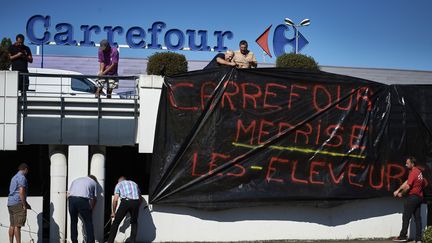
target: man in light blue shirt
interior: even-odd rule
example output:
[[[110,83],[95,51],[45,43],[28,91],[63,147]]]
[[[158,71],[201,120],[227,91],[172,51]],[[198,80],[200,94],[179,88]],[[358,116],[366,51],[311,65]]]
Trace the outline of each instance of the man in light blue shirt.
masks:
[[[21,227],[25,225],[27,214],[26,210],[31,209],[29,205],[26,200],[27,196],[28,186],[27,180],[25,176],[28,174],[29,168],[27,164],[23,163],[19,165],[17,174],[11,179],[9,190],[8,201],[8,209],[10,216],[9,239],[10,243],[13,243],[13,238],[15,237],[17,243],[21,243]]]
[[[96,205],[97,195],[97,181],[96,176],[90,175],[86,177],[81,177],[76,179],[72,182],[68,192],[69,206],[69,212],[71,219],[71,239],[73,243],[78,243],[78,232],[77,228],[78,220],[78,214],[82,219],[86,230],[86,243],[95,243],[94,232],[92,217],[92,211]]]
[[[137,224],[140,204],[142,203],[143,199],[141,195],[140,189],[136,183],[130,180],[126,180],[125,176],[121,176],[118,180],[118,184],[116,186],[114,190],[114,198],[112,204],[112,213],[111,217],[114,218],[113,223],[112,223],[108,240],[108,243],[113,243],[119,226],[121,222],[128,212],[130,213],[131,219],[130,218],[131,230],[130,241],[128,242],[134,243],[136,239],[137,231]],[[117,208],[118,198],[122,198],[121,203],[118,209]]]

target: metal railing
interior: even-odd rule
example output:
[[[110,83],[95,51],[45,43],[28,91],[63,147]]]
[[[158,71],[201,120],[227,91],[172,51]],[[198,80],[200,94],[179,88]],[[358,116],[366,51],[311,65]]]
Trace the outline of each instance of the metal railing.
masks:
[[[131,144],[135,140],[136,132],[138,127],[139,107],[139,101],[137,79],[139,78],[135,76],[114,76],[120,80],[130,80],[129,85],[131,88],[126,95],[119,95],[114,93],[111,99],[107,99],[105,95],[95,99],[96,84],[93,78],[113,78],[113,76],[95,76],[68,74],[45,74],[27,73],[25,74],[19,74],[25,77],[29,77],[29,88],[20,94],[18,98],[18,115],[22,129],[22,141],[25,143],[31,143],[35,141],[48,141],[49,139],[43,140],[42,135],[35,130],[42,130],[57,129],[58,133],[54,132],[50,136],[54,136],[60,144],[71,140],[71,136],[77,143],[102,144],[106,141],[110,144],[116,144],[115,137],[106,139],[101,138],[108,130],[117,129],[124,129],[128,135],[123,136],[123,143]],[[79,123],[85,129],[92,127],[94,128],[90,134],[83,133],[77,137],[70,133],[74,130],[76,134],[80,134]],[[72,80],[77,80],[76,82],[82,82],[83,87],[87,86],[91,88],[72,89]],[[90,137],[94,138],[90,143],[86,137]],[[121,124],[118,128],[116,124]]]
[[[138,76],[103,76],[89,75],[67,74],[32,73],[19,73],[19,81],[24,88],[26,85],[26,79],[28,83],[26,91],[26,95],[49,96],[61,97],[62,96],[90,96],[88,97],[94,96],[98,85],[97,80],[103,79],[107,80],[112,79],[118,80],[119,87],[115,88],[113,93],[118,94],[117,98],[123,98],[136,99],[138,92]],[[105,85],[109,85],[107,81]],[[122,96],[123,92],[126,96]],[[104,87],[105,92],[107,87]]]

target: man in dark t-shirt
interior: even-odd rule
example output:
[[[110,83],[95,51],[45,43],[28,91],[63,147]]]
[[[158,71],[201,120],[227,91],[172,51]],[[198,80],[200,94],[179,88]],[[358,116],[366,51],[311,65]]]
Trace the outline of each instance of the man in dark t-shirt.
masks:
[[[28,73],[28,64],[33,62],[32,54],[30,48],[24,44],[25,37],[21,34],[16,35],[16,42],[12,45],[8,49],[13,71],[18,71],[21,73]],[[18,81],[19,81],[18,88],[20,91],[24,91],[28,89],[29,81],[28,76],[24,76],[20,75]]]
[[[235,67],[237,65],[233,62],[231,62],[234,56],[234,52],[230,50],[228,50],[225,54],[221,53],[217,54],[209,63],[206,67],[202,68],[205,69],[216,68],[221,66],[223,65]]]

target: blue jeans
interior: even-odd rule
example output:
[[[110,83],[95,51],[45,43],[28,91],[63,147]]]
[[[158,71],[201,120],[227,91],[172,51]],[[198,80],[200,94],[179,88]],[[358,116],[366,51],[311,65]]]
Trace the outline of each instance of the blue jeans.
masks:
[[[85,198],[69,196],[69,212],[71,219],[71,237],[72,243],[79,243],[77,238],[78,234],[77,226],[78,222],[78,214],[82,219],[85,227],[86,235],[85,233],[86,243],[95,243],[94,235],[94,231],[92,219],[92,210],[90,204],[89,199]]]
[[[409,195],[406,199],[405,203],[404,204],[404,208],[402,220],[402,228],[399,236],[406,237],[410,220],[412,215],[414,215],[414,218],[416,226],[416,233],[415,240],[417,241],[421,241],[422,239],[421,213],[421,208],[422,198],[418,196],[414,195]]]

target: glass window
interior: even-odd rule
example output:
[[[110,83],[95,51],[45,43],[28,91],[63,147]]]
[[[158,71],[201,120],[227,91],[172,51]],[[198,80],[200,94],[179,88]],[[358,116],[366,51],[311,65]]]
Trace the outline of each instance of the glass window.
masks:
[[[83,92],[94,93],[96,92],[96,88],[94,84],[91,82],[83,78],[72,78],[71,81],[71,89],[75,91],[79,91]]]

